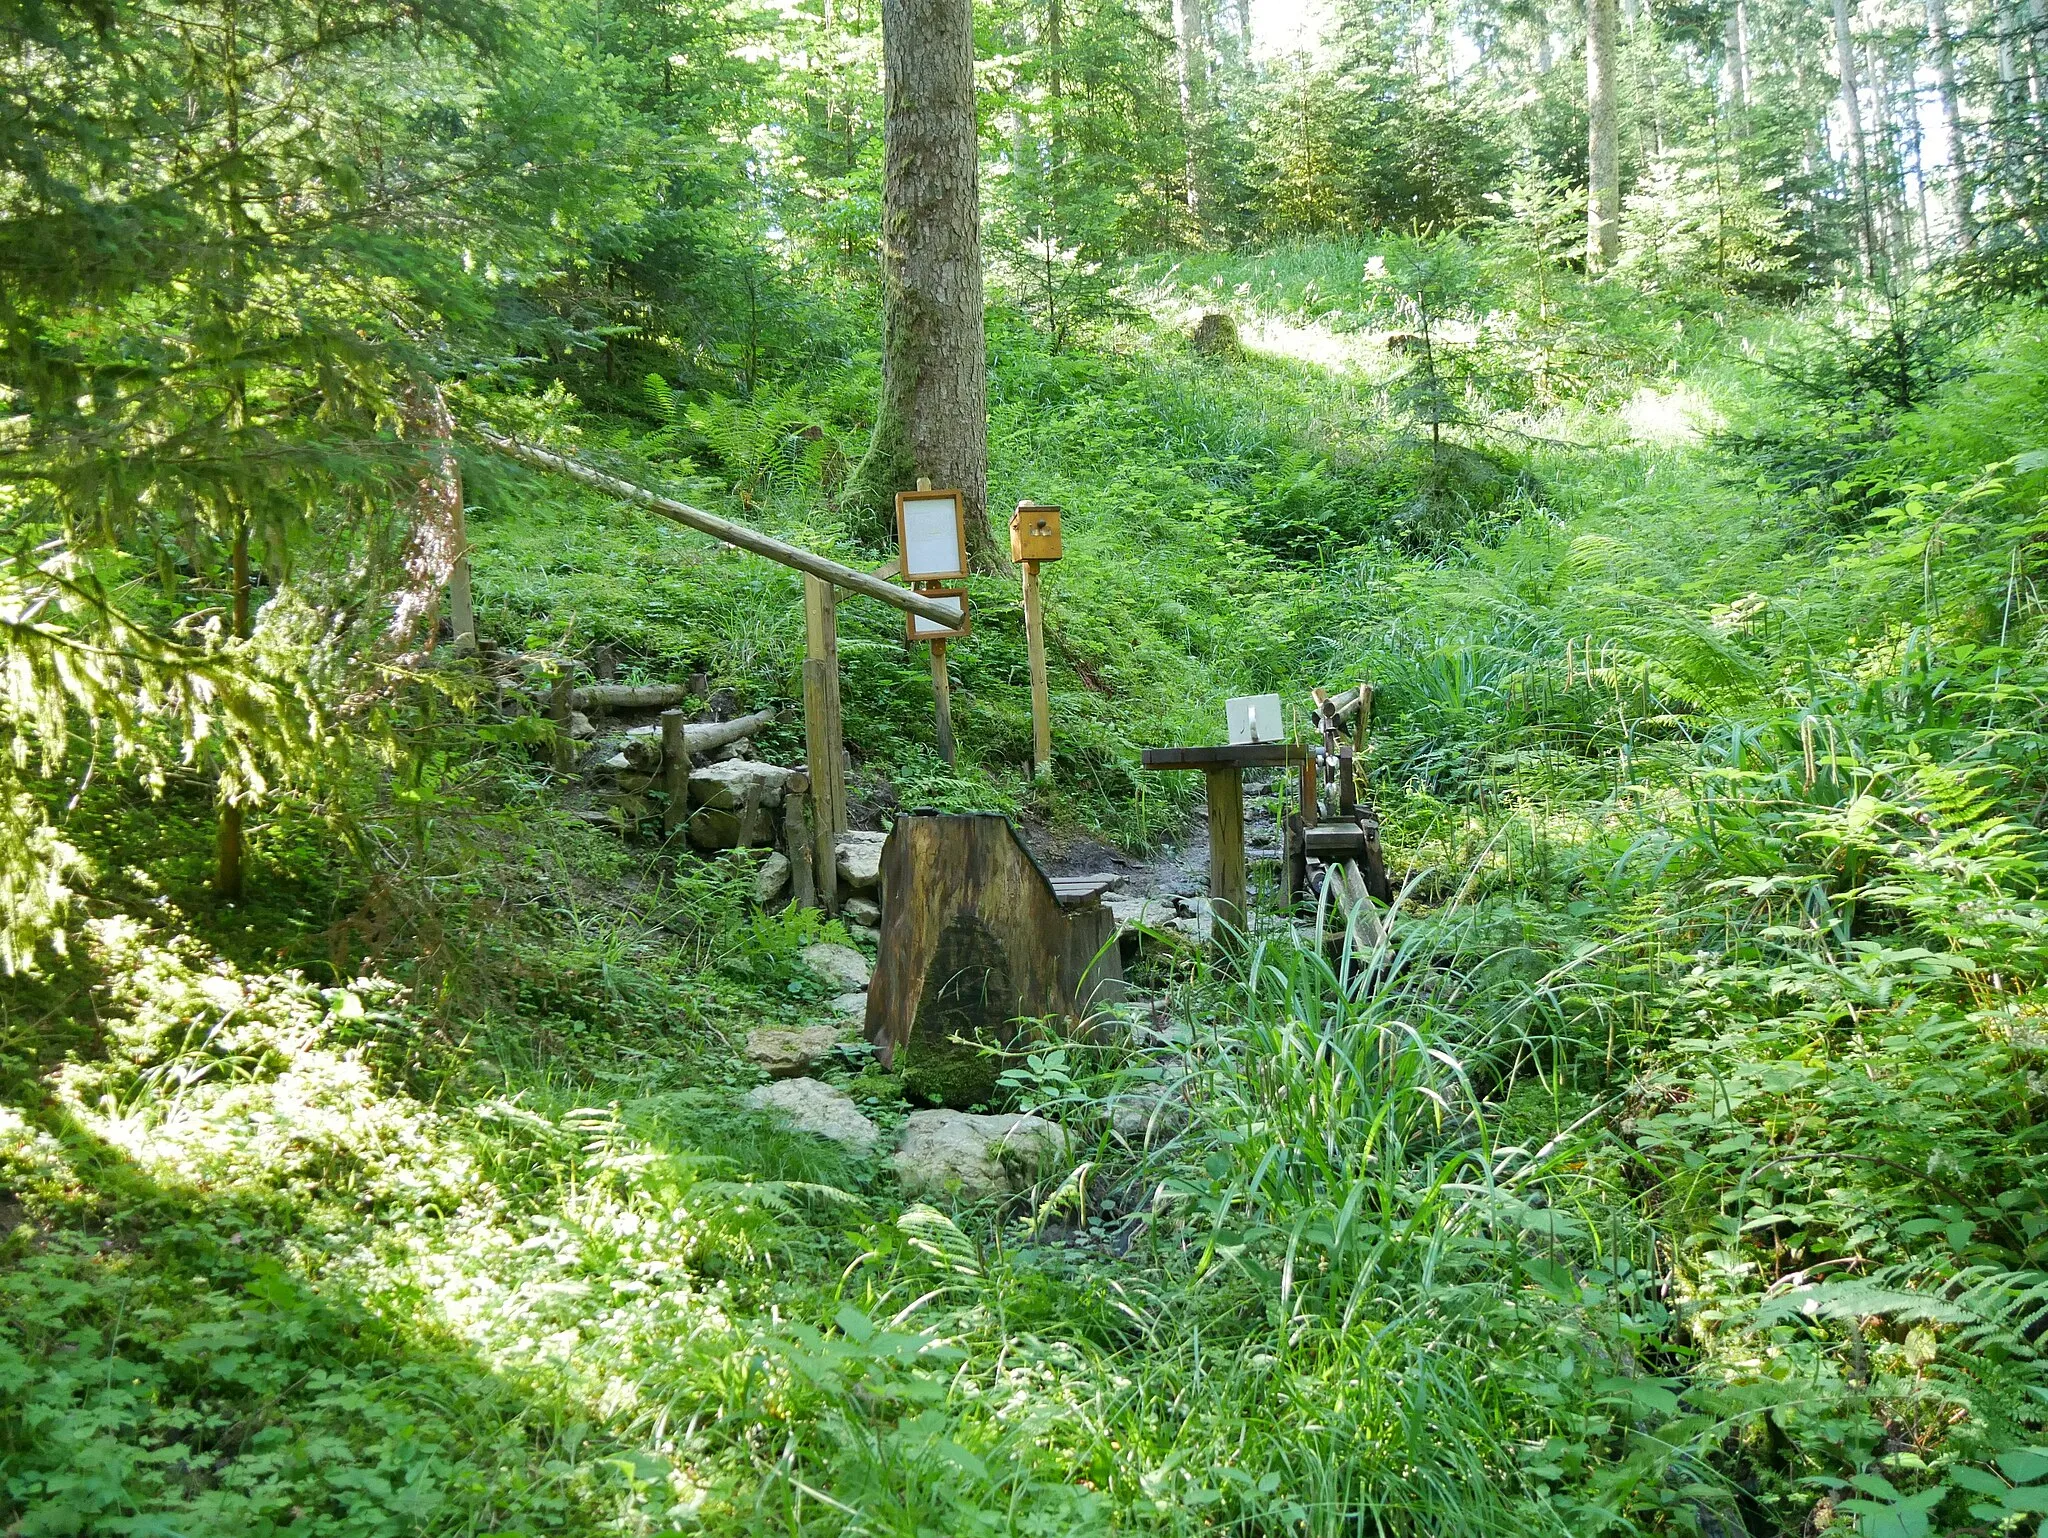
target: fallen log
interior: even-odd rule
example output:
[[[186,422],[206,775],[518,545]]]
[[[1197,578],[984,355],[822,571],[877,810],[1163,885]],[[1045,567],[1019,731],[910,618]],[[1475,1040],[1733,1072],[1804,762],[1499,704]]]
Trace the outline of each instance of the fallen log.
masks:
[[[612,684],[595,684],[574,689],[572,696],[572,707],[577,710],[625,711],[662,710],[678,705],[693,697],[693,690],[685,684],[620,685]]]

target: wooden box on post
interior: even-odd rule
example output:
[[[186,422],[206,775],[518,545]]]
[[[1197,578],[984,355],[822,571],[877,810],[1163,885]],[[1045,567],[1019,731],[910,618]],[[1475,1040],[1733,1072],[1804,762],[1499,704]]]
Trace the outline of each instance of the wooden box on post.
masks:
[[[1061,510],[1055,506],[1020,502],[1014,511],[1009,527],[1012,560],[1019,562],[1058,561],[1063,554],[1060,524]]]

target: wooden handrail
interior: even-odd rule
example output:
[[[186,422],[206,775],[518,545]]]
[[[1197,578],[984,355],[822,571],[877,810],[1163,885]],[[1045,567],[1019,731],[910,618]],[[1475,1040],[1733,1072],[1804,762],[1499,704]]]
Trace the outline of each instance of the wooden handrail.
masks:
[[[485,444],[507,457],[531,467],[561,474],[588,486],[632,502],[728,544],[949,627],[959,623],[959,612],[918,593],[786,542],[742,524],[719,517],[577,461],[500,434],[484,423],[471,429]]]

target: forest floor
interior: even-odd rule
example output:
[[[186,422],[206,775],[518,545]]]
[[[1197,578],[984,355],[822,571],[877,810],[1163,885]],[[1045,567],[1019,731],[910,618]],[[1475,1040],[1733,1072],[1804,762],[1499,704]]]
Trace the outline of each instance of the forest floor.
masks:
[[[0,1514],[25,1534],[1092,1533],[1999,1533],[2048,1513],[2048,1374],[2035,1347],[2048,1289],[2048,1005],[2041,878],[2042,668],[2023,554],[2035,539],[2048,397],[2038,315],[1991,308],[1947,379],[1881,421],[1784,393],[1742,359],[1808,322],[1586,293],[1500,309],[1523,392],[1438,457],[1403,416],[1388,313],[1344,248],[1188,260],[1126,275],[1133,311],[1084,349],[1050,354],[1021,322],[993,329],[993,503],[1026,494],[1067,507],[1068,555],[1051,577],[1058,782],[1032,784],[1015,595],[978,578],[976,638],[957,652],[963,767],[949,774],[929,748],[929,684],[881,612],[844,611],[848,733],[867,804],[996,808],[1043,832],[1055,860],[1178,891],[1201,867],[1192,788],[1144,782],[1135,748],[1217,735],[1226,694],[1377,681],[1373,766],[1391,862],[1416,885],[1378,952],[1329,958],[1278,937],[1244,968],[1167,955],[1142,977],[1168,1015],[1105,1045],[1044,1039],[1010,1063],[1002,1101],[1066,1125],[1078,1157],[1024,1197],[956,1206],[905,1200],[885,1150],[913,1107],[859,1048],[820,1069],[883,1130],[879,1153],[853,1153],[747,1107],[749,1028],[829,1021],[832,987],[801,956],[840,925],[750,903],[751,857],[705,860],[596,830],[566,813],[524,725],[424,691],[388,765],[262,820],[247,902],[211,899],[209,788],[195,777],[143,798],[106,777],[79,790],[66,827],[94,865],[65,958],[0,990]],[[786,696],[801,641],[784,576],[580,495],[480,464],[473,526],[483,623],[511,645],[617,649],[634,677],[703,668],[752,703]],[[822,547],[858,549],[789,446],[844,439],[872,371],[697,407],[666,440],[586,421],[581,441]],[[1172,326],[1223,293],[1246,323],[1242,356],[1193,358]]]

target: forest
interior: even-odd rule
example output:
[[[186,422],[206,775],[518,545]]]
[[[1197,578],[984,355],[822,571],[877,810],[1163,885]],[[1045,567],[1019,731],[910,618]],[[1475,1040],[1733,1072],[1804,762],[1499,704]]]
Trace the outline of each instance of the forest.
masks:
[[[6,0],[0,23],[0,1535],[67,1535],[1310,1535],[1315,1538],[2048,1534],[2048,601],[2048,18],[2039,0]],[[909,829],[1001,826],[1054,931],[1105,922],[1121,988],[946,1035],[977,1006],[949,981],[912,998],[950,1067],[877,1031],[924,891]],[[1222,744],[1230,699],[1279,695],[1286,736],[1243,781],[1248,897],[1226,900],[1217,774],[1150,772],[1146,751]],[[960,492],[966,634],[922,643],[896,503],[920,481]],[[1305,863],[1320,806],[1285,767],[1321,741],[1347,838],[1385,868]],[[1013,505],[1056,508],[1054,560],[1012,560]]]

